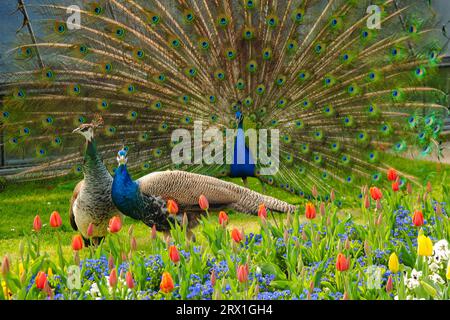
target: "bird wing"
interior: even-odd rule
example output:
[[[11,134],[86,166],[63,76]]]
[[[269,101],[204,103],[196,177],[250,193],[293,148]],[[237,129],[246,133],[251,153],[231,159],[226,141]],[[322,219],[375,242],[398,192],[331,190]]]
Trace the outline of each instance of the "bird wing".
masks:
[[[218,179],[212,177],[181,171],[166,171],[162,172],[155,172],[145,176],[137,180],[140,189],[143,194],[152,195],[160,195],[164,200],[173,199],[182,207],[188,208],[192,210],[192,207],[198,207],[198,200],[200,195],[205,195],[209,201],[210,205],[219,207],[228,205],[239,201],[239,195],[233,190],[227,187],[227,183]]]
[[[76,232],[78,229],[77,224],[76,226],[75,218],[73,210],[73,207],[75,202],[84,183],[84,180],[83,180],[79,182],[78,183],[74,189],[73,194],[70,201],[69,216],[69,220],[72,227]]]

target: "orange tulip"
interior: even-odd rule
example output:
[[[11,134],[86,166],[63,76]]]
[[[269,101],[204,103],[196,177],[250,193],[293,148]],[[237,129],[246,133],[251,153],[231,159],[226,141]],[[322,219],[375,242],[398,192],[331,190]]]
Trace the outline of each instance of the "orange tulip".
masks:
[[[35,279],[35,283],[37,288],[41,290],[45,289],[45,288],[47,284],[47,277],[45,273],[41,271],[39,271]]]
[[[34,231],[39,232],[41,230],[42,226],[42,221],[39,215],[36,215],[33,222],[33,227]]]
[[[173,200],[168,200],[167,203],[167,207],[169,214],[176,215],[178,213],[179,209],[177,203]]]
[[[72,244],[72,248],[74,251],[78,251],[82,249],[83,247],[83,240],[81,236],[82,235],[76,235],[73,237]]]
[[[387,177],[389,181],[395,181],[397,179],[398,175],[395,169],[391,168],[387,171]]]
[[[199,205],[201,209],[207,211],[209,208],[209,203],[207,199],[204,195],[200,195],[199,200]]]
[[[309,201],[306,205],[305,210],[305,214],[306,218],[311,220],[315,218],[316,216],[316,210],[314,204],[313,204],[310,202]]]
[[[109,224],[109,231],[112,233],[116,233],[120,231],[122,227],[122,222],[119,216],[114,216],[114,217],[110,219]]]
[[[372,187],[369,189],[372,199],[374,200],[378,200],[382,198],[382,193],[380,189],[376,187]]]
[[[160,285],[160,290],[165,293],[169,293],[174,289],[174,285],[173,280],[170,274],[171,273],[165,272],[162,275],[162,277]]]
[[[117,272],[115,268],[114,267],[111,271],[109,278],[109,285],[114,288],[115,287],[116,287],[118,280],[117,276]]]
[[[225,226],[228,222],[228,216],[225,211],[220,211],[219,214],[219,223],[220,225]]]
[[[248,281],[248,276],[249,272],[248,265],[246,264],[244,265],[239,265],[237,272],[237,277],[239,282],[244,283]]]
[[[180,261],[180,256],[178,251],[176,247],[176,246],[173,245],[169,247],[169,256],[170,260],[176,264],[177,263]]]
[[[61,226],[62,224],[62,220],[60,215],[57,211],[53,211],[50,217],[50,226],[53,228],[57,228]]]
[[[395,192],[399,191],[399,181],[396,181],[392,183],[392,190]]]
[[[426,185],[426,191],[429,193],[433,192],[432,191],[432,186],[429,180]]]
[[[416,212],[415,210],[412,220],[413,224],[417,227],[419,227],[423,225],[424,224],[424,220],[423,213],[421,211],[417,210]]]
[[[237,243],[240,243],[244,238],[244,234],[236,228],[234,228],[231,233],[231,236],[233,240]]]
[[[258,217],[262,219],[263,220],[265,220],[267,217],[267,211],[265,205],[266,204],[260,204],[258,210]]]
[[[129,289],[133,289],[135,285],[133,277],[130,271],[129,270],[126,274],[126,282],[127,286]]]
[[[341,253],[339,253],[337,257],[336,264],[336,268],[337,270],[342,272],[348,270],[349,268],[349,260]]]

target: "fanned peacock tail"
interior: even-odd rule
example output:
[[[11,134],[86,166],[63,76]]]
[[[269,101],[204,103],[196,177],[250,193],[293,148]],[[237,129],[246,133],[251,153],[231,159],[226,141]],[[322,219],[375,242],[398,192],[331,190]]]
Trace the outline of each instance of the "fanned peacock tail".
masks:
[[[7,152],[37,158],[34,168],[13,176],[22,179],[46,178],[81,171],[80,142],[70,132],[100,111],[105,122],[103,132],[97,131],[99,152],[111,169],[114,164],[116,152],[124,143],[130,150],[131,165],[148,171],[175,168],[213,175],[227,175],[229,168],[225,165],[171,165],[171,132],[179,127],[192,130],[194,121],[203,121],[203,127],[214,126],[222,130],[235,127],[235,111],[245,114],[245,128],[280,129],[280,170],[274,176],[259,176],[263,181],[302,195],[314,185],[325,192],[334,184],[347,183],[356,187],[370,179],[378,182],[389,165],[382,157],[385,152],[401,153],[416,145],[426,154],[438,151],[438,138],[446,111],[446,93],[427,84],[436,72],[441,56],[433,21],[425,1],[372,1],[340,0],[332,1],[223,0],[171,1],[110,0],[93,2],[81,5],[81,29],[70,31],[67,22],[67,1],[35,2],[26,7],[37,18],[32,21],[37,41],[34,45],[27,33],[20,34],[18,45],[10,51],[18,72],[4,75],[0,89],[4,97],[2,120]],[[367,7],[374,2],[381,8],[381,29],[369,29]]]

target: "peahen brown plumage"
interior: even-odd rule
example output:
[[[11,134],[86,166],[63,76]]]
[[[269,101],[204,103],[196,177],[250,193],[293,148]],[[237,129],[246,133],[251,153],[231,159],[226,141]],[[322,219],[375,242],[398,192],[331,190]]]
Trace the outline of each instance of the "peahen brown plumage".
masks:
[[[439,152],[439,137],[446,108],[446,93],[433,86],[432,81],[441,57],[438,35],[426,1],[279,0],[193,0],[165,1],[117,0],[85,2],[80,9],[75,8],[68,14],[69,1],[37,1],[27,6],[35,33],[32,40],[27,33],[20,34],[17,46],[9,50],[19,71],[3,75],[0,90],[3,95],[2,124],[8,151],[37,157],[36,167],[10,177],[20,179],[39,179],[78,171],[82,159],[70,134],[73,125],[83,123],[95,112],[100,112],[105,121],[105,129],[98,133],[99,149],[110,169],[114,168],[116,151],[124,144],[131,150],[130,169],[149,172],[174,169],[214,176],[257,177],[264,182],[306,197],[314,185],[323,196],[331,187],[346,184],[355,189],[369,180],[376,184],[383,182],[383,172],[391,166],[383,156],[385,152],[401,153],[418,146],[423,153]],[[261,164],[251,162],[258,154],[254,146],[246,145],[244,163],[218,164],[194,163],[173,165],[171,157],[173,129],[183,128],[192,131],[195,121],[202,121],[204,128],[239,128],[235,142],[245,144],[244,129],[279,129],[281,139],[265,143],[270,151],[276,141],[280,143],[280,169],[272,175],[261,175]],[[369,4],[376,4],[380,14],[380,30],[370,26],[375,11],[367,13]],[[74,28],[71,15],[80,13],[82,23]]]
[[[96,141],[94,135],[94,131],[101,123],[101,119],[97,118],[91,123],[81,125],[72,132],[83,135],[86,140],[86,145],[82,170],[84,174],[84,179],[77,184],[75,188],[70,202],[69,217],[71,225],[74,230],[79,230],[83,237],[86,244],[90,244],[91,239],[98,244],[107,233],[108,225],[113,215],[117,215],[118,211],[113,204],[111,197],[112,179],[111,175],[103,163],[101,158],[97,151]],[[89,224],[93,224],[92,235],[88,234]]]

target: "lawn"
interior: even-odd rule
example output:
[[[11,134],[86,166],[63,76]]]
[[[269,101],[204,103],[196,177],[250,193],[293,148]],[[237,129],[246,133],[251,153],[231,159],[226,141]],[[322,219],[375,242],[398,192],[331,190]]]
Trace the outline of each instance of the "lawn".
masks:
[[[32,228],[32,223],[35,215],[39,214],[43,220],[44,224],[42,235],[42,248],[50,253],[54,253],[54,234],[46,224],[52,211],[57,210],[63,218],[63,225],[61,229],[61,239],[67,251],[74,233],[68,221],[69,203],[73,189],[80,178],[64,177],[46,181],[9,184],[0,195],[0,257],[7,253],[14,256],[17,250],[25,232],[29,233]],[[442,197],[441,186],[450,185],[450,165],[442,165],[426,161],[408,160],[385,155],[394,166],[401,168],[403,172],[416,176],[422,181],[429,181],[434,185],[433,196],[437,199],[445,201]],[[230,211],[230,228],[236,227],[244,228],[246,232],[254,232],[258,230],[257,217]],[[129,218],[125,218],[124,224],[127,229],[133,223],[138,244],[140,250],[146,251],[150,233],[148,227]],[[290,193],[268,185],[265,190],[267,194],[294,204],[303,203],[303,199]],[[357,223],[360,219],[359,203],[352,206],[343,208],[339,213],[341,217],[351,213]],[[262,192],[261,184],[255,179],[249,179],[249,185],[251,189]],[[227,179],[238,184],[242,184],[241,179]],[[282,215],[275,215],[275,219],[283,219]]]

